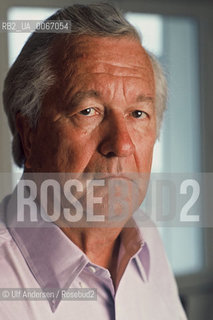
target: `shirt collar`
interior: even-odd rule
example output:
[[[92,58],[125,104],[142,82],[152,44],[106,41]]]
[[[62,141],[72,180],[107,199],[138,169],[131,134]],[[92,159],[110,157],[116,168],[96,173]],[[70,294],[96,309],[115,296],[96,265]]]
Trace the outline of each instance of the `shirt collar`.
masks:
[[[6,216],[8,228],[11,234],[20,250],[28,265],[30,270],[40,286],[42,290],[49,289],[55,289],[68,288],[76,277],[84,268],[89,261],[86,255],[72,242],[68,238],[60,229],[57,225],[43,220],[40,214],[37,214],[37,222],[33,221],[27,220],[30,214],[28,205],[25,208],[24,215],[26,218],[25,223],[25,227],[21,227],[20,223],[17,222],[17,192],[15,190],[7,206],[7,214]],[[60,295],[58,295],[57,299],[48,299],[52,311],[55,311],[61,299]]]
[[[118,262],[122,260],[122,256],[126,253],[129,257],[130,258],[134,259],[137,265],[140,275],[144,282],[147,282],[149,278],[150,264],[150,256],[148,246],[143,236],[143,231],[139,228],[133,218],[132,220],[128,222],[128,225],[124,227],[121,233],[121,243]]]
[[[27,218],[30,216],[29,207],[25,206],[24,216],[26,217],[24,224],[26,226],[21,226],[17,221],[17,190],[16,188],[8,203],[6,217],[8,228],[10,232],[27,263],[29,268],[42,290],[69,288],[72,283],[90,261],[86,255],[63,233],[57,225],[43,220],[40,214],[36,213],[34,221]],[[122,245],[130,254],[135,259],[141,276],[144,281],[148,280],[150,264],[149,252],[147,244],[143,240],[141,232],[134,221],[132,228],[124,228],[121,234],[121,241]],[[52,311],[54,312],[61,300],[61,296],[59,294],[56,299],[47,298]]]

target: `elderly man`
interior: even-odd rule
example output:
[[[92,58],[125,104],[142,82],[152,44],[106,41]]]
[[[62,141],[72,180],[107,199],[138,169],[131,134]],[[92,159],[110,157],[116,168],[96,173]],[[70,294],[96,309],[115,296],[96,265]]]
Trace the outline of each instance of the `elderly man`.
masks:
[[[8,299],[1,301],[1,320],[29,319],[111,319],[123,320],[128,319],[163,320],[186,319],[179,300],[175,281],[167,262],[161,241],[155,227],[139,228],[132,217],[145,196],[146,180],[151,170],[153,147],[158,134],[165,104],[165,81],[158,63],[154,59],[141,45],[139,37],[136,31],[115,8],[107,4],[99,4],[85,6],[77,5],[58,11],[48,19],[58,21],[71,20],[71,32],[63,34],[47,33],[34,33],[29,39],[5,79],[4,104],[13,136],[13,154],[16,164],[24,167],[24,176],[19,184],[29,175],[40,189],[45,177],[57,176],[57,186],[64,186],[69,181],[75,181],[72,197],[77,201],[67,209],[61,190],[48,197],[48,205],[42,202],[45,187],[40,194],[35,196],[35,190],[28,183],[28,189],[32,202],[36,203],[35,210],[41,202],[43,210],[51,220],[43,219],[41,212],[36,212],[38,219],[31,219],[32,210],[24,215],[27,224],[19,226],[17,217],[20,212],[20,188],[18,187],[11,196],[6,197],[1,204],[1,278],[0,282],[1,288],[16,288],[16,291],[6,290]],[[86,201],[90,200],[89,194],[86,195],[86,178],[91,182],[96,180],[97,194],[91,196],[99,209],[88,219]],[[24,288],[41,289],[47,293],[44,299],[23,299]],[[60,208],[66,209],[64,217],[60,214],[54,222],[49,210],[54,207],[55,196],[60,203]],[[77,208],[76,203],[81,204],[81,223],[75,224],[72,214],[68,220],[67,210]],[[122,217],[122,201],[118,201],[121,191],[126,188],[130,191],[126,198],[127,214]],[[117,207],[110,206],[108,185],[112,186],[117,183],[114,193],[117,197]],[[93,288],[92,295],[97,293],[97,299],[80,299],[84,288]],[[65,300],[67,289],[76,290],[79,299]],[[144,179],[133,178],[144,174]],[[52,295],[47,291],[52,289],[56,294]]]

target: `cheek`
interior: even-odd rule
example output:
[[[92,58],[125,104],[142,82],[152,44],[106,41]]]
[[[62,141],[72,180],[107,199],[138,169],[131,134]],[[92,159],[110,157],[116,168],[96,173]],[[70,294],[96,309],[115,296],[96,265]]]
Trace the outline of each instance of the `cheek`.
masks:
[[[151,136],[144,136],[139,140],[137,141],[136,148],[136,152],[137,162],[139,167],[139,171],[142,172],[149,172],[151,168],[152,162],[153,151],[154,147],[155,140],[155,136],[154,134]]]
[[[144,146],[140,154],[140,159],[141,159],[140,161],[141,165],[146,166],[148,167],[151,163],[152,162],[153,150],[153,146],[150,145],[146,146],[148,145]]]
[[[48,138],[43,137],[42,145],[44,145],[40,153],[42,153],[42,157],[48,166],[48,171],[75,172],[82,172],[87,165],[91,158],[96,148],[94,139],[85,134],[85,132],[76,132],[76,130],[72,130],[65,124],[59,128],[51,130],[51,134],[48,135]]]
[[[57,138],[51,130],[49,130],[48,126],[42,131],[38,131],[33,140],[31,154],[31,158],[30,160],[32,169],[36,171],[38,170],[42,170],[44,172],[53,171],[53,163],[55,159],[55,155],[57,154],[58,150],[58,140]]]

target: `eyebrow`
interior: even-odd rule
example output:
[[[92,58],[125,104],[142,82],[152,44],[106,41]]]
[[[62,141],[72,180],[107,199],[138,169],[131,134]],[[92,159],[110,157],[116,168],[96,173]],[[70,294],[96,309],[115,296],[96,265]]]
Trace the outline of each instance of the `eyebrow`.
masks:
[[[101,93],[95,90],[89,90],[87,91],[79,91],[75,93],[71,100],[69,104],[69,109],[72,108],[72,109],[76,107],[81,101],[87,98],[92,98],[101,99]],[[153,97],[141,94],[139,95],[138,95],[136,99],[136,103],[141,102],[152,102],[154,101]]]
[[[102,95],[98,92],[94,90],[90,90],[86,91],[77,91],[72,97],[69,101],[69,102],[66,106],[66,112],[69,112],[78,106],[82,101],[83,100],[87,98],[94,98],[99,99],[101,96]]]
[[[154,98],[150,96],[146,96],[142,94],[140,95],[136,98],[136,102],[153,102],[154,100]]]
[[[91,90],[87,91],[79,91],[75,93],[71,100],[71,105],[75,105],[79,103],[81,101],[86,98],[100,98],[101,96],[102,95],[98,92],[94,90]]]

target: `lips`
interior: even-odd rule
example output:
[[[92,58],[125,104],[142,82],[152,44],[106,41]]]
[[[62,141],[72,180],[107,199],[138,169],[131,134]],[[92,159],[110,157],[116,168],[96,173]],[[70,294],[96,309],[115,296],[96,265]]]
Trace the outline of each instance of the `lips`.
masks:
[[[104,179],[120,179],[131,180],[131,181],[133,180],[128,177],[123,175],[106,175]]]
[[[131,177],[130,173],[129,175],[121,173],[117,174],[111,173],[95,173],[93,177],[94,179],[101,180],[107,180],[105,179],[109,180],[113,179],[118,180],[125,180],[130,181],[135,183],[136,182],[134,177]]]

